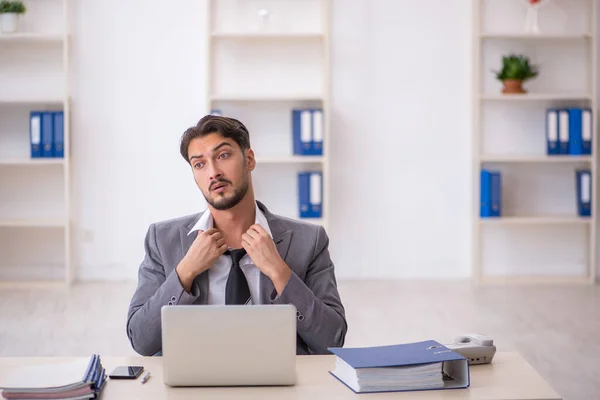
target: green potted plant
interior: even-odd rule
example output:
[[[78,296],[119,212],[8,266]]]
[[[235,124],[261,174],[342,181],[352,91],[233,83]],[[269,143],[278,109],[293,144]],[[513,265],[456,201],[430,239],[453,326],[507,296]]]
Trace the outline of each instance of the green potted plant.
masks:
[[[5,33],[12,33],[16,32],[18,28],[19,16],[25,13],[27,9],[23,1],[19,0],[0,0],[0,32]]]
[[[497,79],[503,82],[504,87],[503,88],[502,93],[524,93],[528,92],[523,88],[523,82],[536,77],[539,73],[537,66],[531,65],[528,57],[521,55],[511,54],[502,57],[502,69],[498,71],[494,71]]]

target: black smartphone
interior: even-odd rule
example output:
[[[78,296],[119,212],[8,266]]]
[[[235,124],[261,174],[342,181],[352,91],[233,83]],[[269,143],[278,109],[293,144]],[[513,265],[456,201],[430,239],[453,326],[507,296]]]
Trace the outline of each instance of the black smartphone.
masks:
[[[143,366],[118,366],[109,374],[109,378],[114,379],[136,379],[142,372],[144,368]]]

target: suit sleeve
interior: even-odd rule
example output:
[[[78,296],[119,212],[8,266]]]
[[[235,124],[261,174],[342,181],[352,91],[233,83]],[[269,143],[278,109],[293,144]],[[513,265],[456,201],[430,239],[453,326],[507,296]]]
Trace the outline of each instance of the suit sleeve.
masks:
[[[328,347],[343,347],[347,330],[347,322],[345,316],[345,311],[338,292],[333,263],[328,250],[329,239],[323,227],[319,227],[312,261],[308,267],[304,281],[293,272],[281,295],[272,297],[271,302],[275,304],[293,304],[297,309],[297,332],[314,354],[329,354]]]
[[[153,223],[149,228],[144,241],[145,256],[139,268],[138,275],[138,284],[129,306],[127,322],[127,335],[134,350],[144,356],[151,356],[162,350],[161,321],[161,308],[166,305],[191,304],[200,296],[198,285],[192,285],[191,293],[185,292],[174,267],[171,273],[166,276],[156,239],[156,229]]]

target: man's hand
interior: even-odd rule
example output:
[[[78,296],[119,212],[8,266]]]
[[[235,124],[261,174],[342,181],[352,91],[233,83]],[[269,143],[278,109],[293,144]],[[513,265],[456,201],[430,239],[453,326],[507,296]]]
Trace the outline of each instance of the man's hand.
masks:
[[[199,230],[196,238],[190,247],[187,253],[176,268],[177,273],[184,289],[189,293],[190,292],[192,283],[196,276],[209,269],[222,254],[227,250],[227,246],[221,233],[216,228],[212,228],[206,231]]]
[[[247,232],[242,235],[242,246],[246,251],[258,269],[268,277],[270,278],[273,283],[279,295],[282,293],[291,275],[292,271],[283,260],[280,256],[277,250],[274,242],[266,230],[256,223],[250,227]]]

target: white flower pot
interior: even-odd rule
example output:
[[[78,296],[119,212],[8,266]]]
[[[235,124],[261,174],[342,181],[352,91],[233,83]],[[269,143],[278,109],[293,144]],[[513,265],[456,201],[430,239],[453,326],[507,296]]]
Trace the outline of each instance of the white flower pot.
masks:
[[[15,13],[2,13],[0,16],[0,32],[5,33],[12,33],[16,32],[18,28],[19,14]]]

